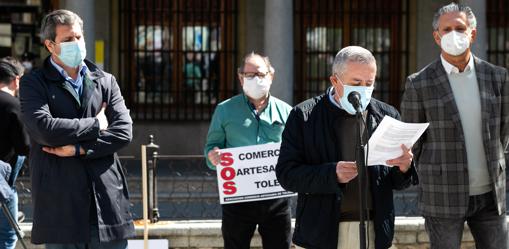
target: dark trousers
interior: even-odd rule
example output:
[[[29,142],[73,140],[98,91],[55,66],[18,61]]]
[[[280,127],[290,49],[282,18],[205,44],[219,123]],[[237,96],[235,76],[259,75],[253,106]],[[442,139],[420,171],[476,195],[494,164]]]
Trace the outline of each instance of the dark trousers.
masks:
[[[250,248],[250,241],[258,224],[258,231],[262,239],[262,244],[264,249],[286,249],[290,248],[291,240],[291,221],[290,200],[286,198],[277,199],[251,202],[222,205],[222,233],[224,241],[224,249],[246,249]]]
[[[449,218],[425,217],[425,228],[430,238],[431,249],[459,249],[463,233],[464,223],[466,221],[472,233],[477,249],[503,249],[508,248],[508,233],[505,213],[501,215],[498,215],[496,203],[492,192],[480,195],[470,196],[469,202],[469,206],[466,217],[462,218]]]

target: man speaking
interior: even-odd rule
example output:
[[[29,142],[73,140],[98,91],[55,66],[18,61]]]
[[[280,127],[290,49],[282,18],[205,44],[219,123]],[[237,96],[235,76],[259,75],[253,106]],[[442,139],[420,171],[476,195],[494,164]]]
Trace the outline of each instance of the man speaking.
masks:
[[[359,248],[359,223],[360,215],[359,198],[358,171],[355,157],[356,125],[356,108],[347,100],[350,93],[357,91],[362,114],[367,121],[367,125],[363,130],[363,137],[368,138],[386,115],[399,119],[399,114],[395,108],[371,97],[374,87],[377,68],[374,56],[367,50],[361,47],[349,46],[339,51],[334,60],[330,80],[332,85],[324,94],[305,101],[294,108],[289,116],[283,133],[279,159],[276,168],[277,178],[284,189],[298,193],[297,215],[293,241],[299,248],[340,249]],[[375,166],[367,167],[368,177],[367,186],[368,190],[366,216],[368,217],[367,248],[385,249],[391,247],[394,231],[394,222],[393,189],[401,189],[410,185],[414,171],[411,166],[412,156],[410,149],[402,146],[402,156],[386,162],[397,167]]]

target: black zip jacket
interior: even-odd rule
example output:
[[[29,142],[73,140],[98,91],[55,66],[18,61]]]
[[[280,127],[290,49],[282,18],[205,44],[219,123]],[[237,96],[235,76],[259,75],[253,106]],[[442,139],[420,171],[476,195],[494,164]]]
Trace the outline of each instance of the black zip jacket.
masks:
[[[276,168],[276,174],[279,182],[286,190],[298,192],[298,199],[296,215],[296,223],[293,238],[295,244],[308,249],[337,249],[339,222],[343,184],[338,183],[336,175],[336,163],[342,159],[335,137],[333,125],[337,119],[349,114],[335,106],[330,100],[327,93],[308,100],[296,106],[290,114],[283,134],[280,154]],[[368,166],[368,170],[374,214],[375,236],[375,249],[387,248],[391,246],[394,233],[394,218],[393,189],[402,189],[417,183],[417,175],[413,166],[404,174],[396,167],[379,166]],[[399,120],[400,116],[394,107],[372,98],[367,108],[368,114],[366,119],[369,135],[371,135],[386,114]],[[356,132],[356,127],[352,127],[352,132]],[[355,146],[354,140],[351,146]]]

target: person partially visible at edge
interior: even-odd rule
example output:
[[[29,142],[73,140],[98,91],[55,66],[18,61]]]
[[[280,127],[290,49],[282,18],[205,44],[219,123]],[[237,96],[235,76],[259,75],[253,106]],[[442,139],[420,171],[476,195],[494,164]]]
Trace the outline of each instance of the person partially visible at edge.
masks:
[[[0,148],[0,160],[6,162],[10,165],[9,172],[6,180],[9,186],[12,190],[12,195],[4,202],[10,212],[12,217],[16,220],[18,215],[18,195],[15,186],[15,180],[22,165],[25,157],[29,152],[29,139],[21,120],[20,104],[17,95],[21,77],[23,76],[24,68],[18,61],[11,57],[0,58]],[[10,249],[14,249],[16,244],[17,239],[16,232],[3,212],[0,212],[0,248]]]
[[[361,130],[366,142],[386,115],[398,119],[400,115],[395,108],[372,97],[377,69],[375,58],[370,51],[358,46],[350,46],[342,49],[337,53],[332,66],[331,85],[324,94],[307,100],[294,107],[289,116],[283,133],[280,153],[276,167],[276,176],[283,188],[298,193],[295,228],[293,236],[293,241],[297,248],[320,249],[351,249],[360,247],[359,225],[361,208],[359,202],[358,166],[356,162],[356,146],[357,126],[356,109],[348,102],[348,95],[354,91],[359,93],[363,116],[367,124]],[[417,183],[415,170],[412,166],[412,151],[401,144],[402,151],[400,157],[386,161],[387,165],[394,165],[394,167],[379,165],[366,167],[365,181],[367,209],[362,211],[367,219],[367,235],[366,242],[367,248],[386,249],[391,247],[394,233],[394,219],[393,189],[401,189]]]
[[[431,249],[460,249],[465,220],[469,226],[477,248],[488,249],[507,248],[508,235],[506,217],[506,178],[504,153],[507,149],[509,137],[509,80],[508,71],[504,68],[493,65],[475,56],[470,49],[477,35],[476,18],[470,7],[451,3],[440,8],[436,13],[433,20],[433,36],[436,43],[441,49],[439,58],[416,73],[408,77],[401,105],[402,117],[405,122],[429,122],[430,126],[414,147],[415,158],[420,180],[418,203],[419,212],[424,216],[426,230],[429,236]]]
[[[220,161],[221,149],[260,144],[277,143],[281,142],[281,135],[291,108],[288,104],[272,96],[269,92],[274,76],[274,70],[270,63],[268,58],[251,52],[243,60],[242,66],[238,69],[238,77],[243,90],[243,93],[226,100],[218,104],[212,118],[208,133],[204,152],[207,159],[207,165],[213,170]],[[222,232],[225,249],[249,249],[251,239],[257,226],[262,239],[263,249],[281,249],[290,248],[291,241],[290,202],[289,198],[274,199],[222,205]]]
[[[132,121],[114,76],[103,71],[86,58],[85,40],[83,32],[83,21],[79,16],[69,10],[55,10],[44,17],[41,23],[41,38],[45,47],[51,54],[45,59],[41,68],[35,69],[21,79],[20,93],[22,117],[31,139],[30,159],[33,209],[33,223],[31,238],[33,244],[45,244],[46,249],[94,248],[122,249],[127,247],[127,238],[135,236],[128,195],[126,178],[116,152],[130,143],[132,136]]]

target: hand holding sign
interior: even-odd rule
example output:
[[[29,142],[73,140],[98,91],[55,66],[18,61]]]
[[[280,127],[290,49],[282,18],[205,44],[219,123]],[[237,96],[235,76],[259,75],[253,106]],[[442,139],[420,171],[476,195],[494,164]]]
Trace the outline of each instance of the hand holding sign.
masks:
[[[220,149],[218,147],[214,147],[213,149],[209,151],[207,156],[208,156],[209,161],[215,166],[217,166],[220,162],[220,155],[221,157]]]

